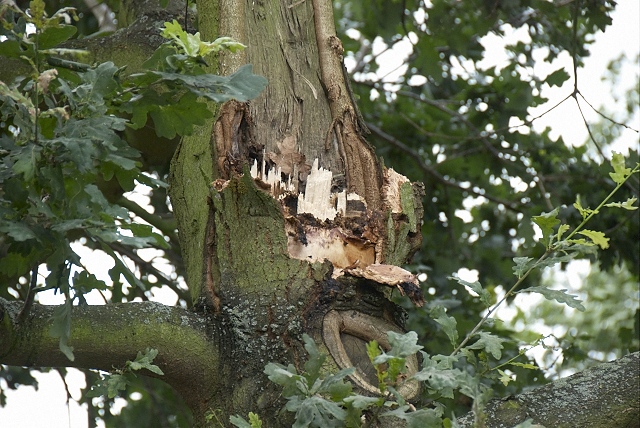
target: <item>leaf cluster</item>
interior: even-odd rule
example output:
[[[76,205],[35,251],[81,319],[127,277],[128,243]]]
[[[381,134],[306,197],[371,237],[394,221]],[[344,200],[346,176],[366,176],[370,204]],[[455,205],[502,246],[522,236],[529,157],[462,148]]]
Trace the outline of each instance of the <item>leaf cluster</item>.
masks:
[[[578,233],[540,261],[548,248],[538,243],[539,226],[529,220],[563,206],[548,219],[576,227],[586,218],[582,216],[605,200],[616,183],[604,154],[613,138],[623,130],[621,124],[609,121],[600,128],[585,120],[595,138],[582,146],[569,146],[547,129],[539,131],[532,126],[541,115],[533,116],[532,109],[548,101],[542,95],[547,87],[575,82],[561,102],[572,102],[581,89],[580,67],[597,33],[610,29],[613,1],[555,3],[542,0],[525,2],[377,1],[335,2],[338,27],[345,50],[345,64],[351,75],[358,106],[371,132],[369,139],[387,163],[414,181],[425,182],[423,245],[408,269],[429,274],[424,286],[433,299],[419,310],[405,300],[397,300],[409,311],[408,329],[416,331],[429,354],[449,354],[451,344],[458,345],[484,315],[514,283],[526,274],[518,286],[524,295],[528,290],[579,308],[584,305],[575,293],[540,287],[543,266],[563,266],[579,255],[610,271],[623,262],[637,279],[640,262],[637,242],[640,221],[637,212],[600,207],[596,219]],[[503,361],[520,356],[519,342],[536,343],[535,333],[514,331],[488,317],[482,331],[514,340],[503,343]],[[539,371],[510,367],[516,378],[506,386],[499,382],[495,387],[497,394],[512,394],[520,387],[545,382]],[[634,177],[619,189],[616,204],[632,207],[639,183]],[[478,271],[478,281],[449,281],[462,266]],[[628,114],[622,125],[633,128],[632,111],[637,111],[636,88],[628,94]],[[387,76],[380,73],[392,56],[405,56]],[[552,226],[554,243],[567,237],[574,230]],[[576,68],[559,67],[554,61],[561,55],[571,57]],[[505,56],[498,64],[492,58],[494,45],[504,46]],[[638,153],[631,149],[626,164],[635,165]],[[459,401],[447,403],[452,408],[466,409]],[[554,116],[557,111],[552,107],[542,115]],[[615,80],[615,63],[610,69]],[[607,251],[595,251],[609,245]],[[475,333],[470,343],[479,339]]]
[[[578,67],[588,54],[594,34],[609,28],[614,1],[590,3],[551,3],[543,0],[523,3],[479,2],[454,2],[443,0],[428,2],[368,1],[338,2],[335,8],[345,50],[345,63],[352,74],[359,107],[372,133],[370,138],[384,161],[413,180],[425,182],[423,249],[416,255],[414,268],[429,272],[430,283],[439,295],[451,293],[448,277],[462,266],[474,266],[479,272],[479,279],[491,289],[510,280],[512,259],[531,250],[535,231],[526,219],[575,199],[576,193],[582,194],[585,206],[603,200],[610,180],[603,172],[607,165],[591,146],[569,147],[547,130],[535,132],[531,109],[548,101],[541,95],[547,86],[560,86],[574,76],[552,62],[562,54],[569,55]],[[602,230],[612,229],[613,250],[601,256],[602,268],[608,268],[623,259],[637,272],[638,254],[632,238],[638,234],[638,217],[610,212],[600,217]],[[392,75],[382,76],[378,72],[389,60],[391,49],[406,55]],[[490,47],[499,42],[505,42],[506,59],[498,64],[492,63]],[[472,302],[463,301],[459,308],[472,316],[475,312]],[[543,63],[554,66],[549,73],[540,74],[534,66]],[[573,219],[580,213],[569,209],[562,216]],[[626,192],[634,197],[635,182]],[[516,32],[523,37],[506,39]],[[573,101],[569,93],[565,102]]]
[[[189,35],[175,20],[171,23],[166,22],[161,34],[168,41],[161,45],[144,65],[147,71],[130,76],[132,89],[120,108],[131,115],[131,126],[136,130],[146,125],[148,116],[152,119],[158,136],[171,139],[178,135],[191,135],[194,126],[202,125],[213,116],[206,100],[221,103],[231,99],[246,101],[258,96],[267,84],[266,79],[253,74],[251,65],[242,66],[231,76],[221,76],[209,74],[205,71],[205,56],[224,50],[238,52],[246,47],[228,37],[221,37],[212,42],[202,41],[199,33]]]
[[[113,373],[102,375],[99,380],[93,385],[88,393],[88,397],[99,397],[104,396],[111,399],[117,396],[120,391],[124,391],[130,383],[130,379],[135,376],[135,371],[145,369],[157,375],[164,375],[163,371],[156,365],[152,363],[155,358],[158,354],[158,349],[148,348],[143,352],[138,352],[135,361],[126,361],[124,369],[115,370]]]
[[[406,373],[406,358],[418,352],[422,347],[416,344],[417,335],[412,332],[403,335],[393,332],[388,332],[391,349],[387,352],[382,351],[375,341],[368,343],[367,350],[372,363],[377,369],[380,391],[378,396],[366,396],[354,393],[350,382],[345,382],[346,378],[356,370],[348,367],[335,373],[327,373],[324,365],[327,355],[319,352],[316,344],[307,334],[302,336],[308,356],[303,373],[298,373],[293,365],[284,366],[276,363],[267,363],[264,372],[270,380],[283,388],[282,394],[287,400],[285,407],[287,411],[295,413],[295,422],[293,427],[361,427],[364,420],[371,422],[383,418],[394,417],[405,421],[409,428],[432,426],[442,413],[437,409],[425,409],[417,410],[408,404],[395,388],[402,383],[412,379]],[[230,421],[237,427],[246,428],[255,426],[239,416],[233,416]]]
[[[287,367],[273,363],[266,365],[265,372],[271,381],[281,386],[287,402],[285,409],[296,414],[294,427],[321,426],[361,426],[363,420],[369,421],[384,417],[395,417],[406,421],[408,426],[457,426],[454,412],[451,418],[444,418],[445,409],[451,409],[450,401],[462,395],[473,401],[471,408],[477,424],[482,424],[484,406],[500,384],[506,388],[515,380],[517,371],[538,372],[538,366],[527,361],[522,362],[525,352],[538,345],[544,346],[544,338],[537,337],[529,345],[517,343],[501,334],[489,330],[496,320],[489,318],[508,297],[517,292],[533,292],[580,311],[586,311],[581,301],[564,290],[555,290],[545,286],[536,286],[518,290],[526,278],[534,271],[565,263],[580,255],[607,248],[609,239],[602,232],[586,229],[585,225],[605,208],[636,210],[635,199],[631,198],[624,202],[609,202],[620,188],[635,174],[640,173],[640,163],[633,168],[626,167],[624,156],[614,152],[611,163],[614,188],[594,210],[582,206],[578,195],[575,205],[583,220],[573,228],[559,218],[560,208],[532,217],[532,222],[541,231],[537,243],[545,249],[540,258],[514,256],[512,270],[517,279],[503,298],[494,305],[492,294],[477,281],[472,282],[456,277],[451,278],[471,292],[484,307],[486,314],[458,344],[458,323],[456,318],[448,314],[446,305],[437,301],[426,303],[425,310],[446,336],[454,349],[449,355],[441,354],[431,355],[422,351],[423,347],[417,344],[418,334],[411,331],[403,335],[392,332],[388,332],[391,349],[385,353],[374,340],[367,345],[367,353],[376,372],[378,383],[378,395],[374,397],[362,397],[354,394],[349,383],[343,381],[355,369],[347,369],[325,377],[320,376],[326,356],[320,353],[308,335],[303,338],[309,357],[303,373],[299,374],[293,364]],[[399,384],[412,381],[422,382],[425,387],[425,395],[433,408],[413,410],[398,391]],[[406,357],[421,352],[422,368],[416,373],[406,373]],[[231,418],[234,425],[244,428],[252,426],[238,416]],[[508,343],[517,351],[503,354]],[[531,426],[531,421],[527,421],[519,426]],[[577,234],[586,237],[576,239]]]
[[[266,79],[252,74],[249,64],[230,76],[216,76],[206,73],[203,67],[205,55],[225,49],[234,52],[244,46],[225,37],[210,43],[200,40],[199,34],[188,34],[175,22],[167,24],[161,34],[168,40],[156,52],[142,73],[128,76],[111,62],[90,65],[57,57],[62,53],[82,60],[82,52],[58,47],[76,34],[76,28],[68,23],[76,17],[72,8],[60,9],[49,18],[43,0],[33,0],[27,13],[13,6],[3,5],[0,56],[20,60],[26,63],[32,73],[9,82],[0,82],[0,260],[0,277],[3,285],[0,295],[5,298],[23,298],[27,309],[36,292],[53,289],[65,296],[65,304],[54,313],[51,335],[60,338],[60,350],[73,361],[73,348],[69,345],[73,302],[85,303],[84,295],[92,290],[109,291],[115,301],[142,295],[151,287],[122,259],[124,254],[138,263],[137,249],[152,248],[162,251],[170,249],[168,239],[158,229],[134,220],[129,210],[116,203],[112,190],[130,191],[139,184],[158,189],[167,188],[166,183],[143,171],[139,152],[124,140],[125,130],[143,127],[150,117],[156,124],[157,135],[171,138],[189,134],[211,116],[209,106],[197,98],[220,102],[233,98],[244,101],[257,96],[266,84]],[[89,248],[101,250],[113,258],[114,267],[110,270],[111,286],[86,270],[72,244],[79,239]],[[37,279],[38,267],[43,264],[48,272],[43,285]],[[134,290],[126,293],[124,283]]]
[[[305,348],[309,354],[304,373],[298,373],[291,364],[287,367],[273,363],[266,364],[265,371],[270,381],[283,387],[282,395],[287,399],[286,410],[295,413],[294,427],[356,427],[374,425],[382,418],[395,418],[404,421],[407,427],[457,427],[454,413],[451,418],[444,417],[445,407],[439,402],[444,398],[454,398],[454,394],[462,394],[476,402],[475,414],[480,419],[483,405],[491,397],[491,386],[484,381],[491,378],[508,383],[512,378],[497,366],[492,374],[474,372],[468,368],[483,366],[472,350],[481,350],[500,360],[501,340],[487,333],[480,333],[478,341],[452,356],[426,354],[417,343],[418,336],[414,331],[403,334],[388,332],[391,349],[384,352],[375,341],[367,343],[367,351],[378,377],[378,394],[374,396],[362,396],[352,392],[351,384],[344,381],[355,369],[344,369],[335,374],[327,373],[323,365],[327,356],[320,353],[311,338],[304,336]],[[421,382],[433,400],[429,408],[417,409],[407,402],[396,388],[404,382]],[[258,415],[250,414],[250,423],[238,415],[230,418],[232,425],[243,428],[262,426]],[[420,352],[423,367],[415,373],[406,373],[406,359]],[[521,367],[528,370],[536,368],[532,365],[509,361],[513,367]]]

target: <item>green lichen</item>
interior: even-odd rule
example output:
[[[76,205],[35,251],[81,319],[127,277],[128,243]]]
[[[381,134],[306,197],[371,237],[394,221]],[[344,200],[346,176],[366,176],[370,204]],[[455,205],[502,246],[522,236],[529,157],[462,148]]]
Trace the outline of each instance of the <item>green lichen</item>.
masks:
[[[415,204],[415,198],[412,184],[409,182],[404,182],[400,187],[400,199],[401,203],[402,213],[407,216],[409,222],[410,230],[414,234],[417,230],[417,223]]]
[[[287,238],[284,227],[284,220],[279,203],[270,195],[257,188],[249,174],[245,173],[242,177],[232,178],[226,187],[220,192],[215,192],[212,198],[215,212],[215,236],[216,262],[219,272],[215,281],[223,289],[240,289],[244,293],[269,293],[285,286],[291,286],[295,281],[308,279],[311,275],[311,269],[308,263],[290,258],[287,249]]]
[[[411,226],[410,223],[397,223],[393,220],[393,216],[389,214],[387,222],[387,242],[384,261],[386,264],[401,265],[405,263],[408,256],[412,250],[412,245],[407,238],[411,230]]]

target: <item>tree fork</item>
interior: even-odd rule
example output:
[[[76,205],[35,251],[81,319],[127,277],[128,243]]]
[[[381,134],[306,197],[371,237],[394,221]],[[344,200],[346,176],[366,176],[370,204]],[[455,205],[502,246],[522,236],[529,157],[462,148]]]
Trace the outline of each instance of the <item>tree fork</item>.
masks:
[[[336,369],[351,364],[362,366],[354,379],[361,388],[371,391],[376,382],[364,366],[370,365],[366,352],[350,352],[370,340],[386,343],[386,331],[402,329],[401,311],[388,301],[393,286],[422,302],[421,293],[414,276],[388,268],[383,272],[369,266],[404,263],[420,245],[421,188],[393,171],[381,168],[370,145],[364,140],[343,70],[341,45],[335,34],[331,4],[306,3],[226,1],[199,3],[200,30],[206,40],[228,35],[249,47],[240,55],[223,53],[211,68],[228,75],[245,63],[252,63],[255,73],[268,77],[269,85],[258,98],[248,103],[230,101],[216,108],[217,114],[208,137],[204,131],[183,140],[172,164],[171,197],[179,227],[191,294],[203,309],[213,311],[223,324],[223,371],[230,393],[217,399],[215,405],[229,414],[255,411],[275,423],[281,402],[274,405],[272,398],[279,394],[261,373],[268,360],[302,367],[304,352],[300,338],[303,332],[309,333],[331,355]],[[378,329],[366,331],[365,315],[377,320]],[[324,317],[332,310],[341,317]]]

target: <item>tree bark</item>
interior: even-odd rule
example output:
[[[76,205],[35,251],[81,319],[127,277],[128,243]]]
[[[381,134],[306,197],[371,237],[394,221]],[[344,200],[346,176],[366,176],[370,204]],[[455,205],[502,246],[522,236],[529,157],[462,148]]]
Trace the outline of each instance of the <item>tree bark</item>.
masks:
[[[390,286],[398,286],[421,303],[417,282],[408,272],[379,265],[404,263],[420,245],[421,188],[393,171],[382,168],[367,141],[344,76],[341,41],[335,35],[331,1],[277,2],[220,0],[198,2],[199,28],[205,40],[227,35],[249,46],[242,54],[223,54],[212,68],[225,75],[247,62],[253,65],[255,73],[265,76],[270,84],[258,98],[245,104],[232,101],[216,107],[217,115],[209,134],[204,130],[182,141],[172,163],[170,196],[178,224],[190,290],[199,307],[208,308],[223,324],[222,369],[229,393],[214,402],[227,415],[257,411],[269,426],[286,426],[290,421],[278,414],[282,403],[273,399],[281,393],[264,382],[263,367],[269,360],[301,367],[303,360],[302,333],[309,333],[333,358],[330,364],[342,368],[346,365],[363,365],[352,379],[364,390],[373,390],[375,381],[367,371],[368,359],[362,347],[367,340],[386,341],[386,330],[402,330],[402,311],[389,302]]]
[[[640,353],[636,352],[614,361],[600,364],[568,377],[504,400],[496,400],[489,403],[485,410],[483,417],[487,428],[511,427],[530,419],[535,423],[547,427],[588,428],[630,428],[640,426]],[[463,427],[473,427],[473,415],[467,415],[457,421]]]
[[[212,69],[227,75],[246,63],[253,64],[254,72],[268,78],[270,84],[260,97],[249,103],[228,102],[216,108],[218,115],[207,134],[206,129],[182,141],[172,162],[171,197],[178,224],[190,290],[198,305],[212,311],[225,324],[221,359],[229,393],[214,402],[227,414],[258,412],[270,425],[283,426],[288,423],[278,415],[282,402],[273,402],[280,392],[264,382],[263,367],[268,360],[301,366],[304,355],[300,338],[305,331],[319,343],[326,341],[336,367],[366,360],[365,353],[349,355],[342,339],[363,343],[374,338],[383,343],[387,330],[400,330],[402,312],[388,301],[389,291],[370,280],[356,278],[360,270],[337,279],[339,271],[388,262],[403,263],[421,242],[417,226],[420,219],[419,188],[380,167],[371,147],[365,142],[343,73],[341,45],[334,32],[331,2],[262,2],[225,0],[217,2],[199,2],[199,29],[205,40],[227,35],[249,46],[243,54],[222,54]],[[327,194],[312,198],[315,176],[327,177]],[[337,198],[345,198],[341,214],[324,216],[313,209],[319,205],[337,212]],[[372,388],[364,369],[354,379],[362,388]],[[323,320],[331,310],[346,322],[338,323]],[[366,317],[376,320],[378,328],[366,330]],[[301,193],[310,208],[302,210]]]

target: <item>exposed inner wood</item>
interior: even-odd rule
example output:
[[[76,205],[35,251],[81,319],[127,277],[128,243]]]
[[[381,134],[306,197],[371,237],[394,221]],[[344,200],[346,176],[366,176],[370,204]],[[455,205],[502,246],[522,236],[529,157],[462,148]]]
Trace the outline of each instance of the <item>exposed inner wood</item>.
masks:
[[[380,248],[385,239],[385,231],[380,228],[381,222],[369,210],[358,194],[332,190],[332,172],[318,166],[318,158],[314,161],[307,179],[305,191],[297,191],[297,182],[282,172],[282,167],[267,167],[265,157],[260,167],[256,158],[250,170],[251,176],[260,188],[268,192],[281,203],[286,222],[285,227],[288,239],[288,252],[290,257],[311,262],[329,260],[334,266],[334,277],[348,274],[397,288],[401,294],[406,295],[418,306],[422,306],[424,302],[418,281],[413,274],[397,266],[384,264]],[[408,179],[389,168],[384,171],[383,204],[391,214],[402,214],[407,205],[402,190],[403,185],[409,186],[408,191],[412,192]],[[408,229],[416,229],[414,218],[408,222]],[[224,183],[217,182],[216,186],[223,187]]]

